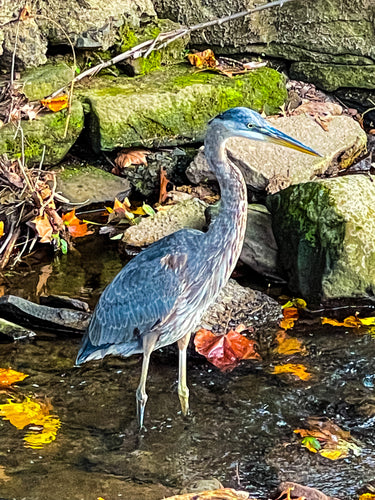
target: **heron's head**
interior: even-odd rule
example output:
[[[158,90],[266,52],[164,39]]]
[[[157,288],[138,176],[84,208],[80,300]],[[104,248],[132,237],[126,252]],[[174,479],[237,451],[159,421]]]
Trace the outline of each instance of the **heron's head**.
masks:
[[[237,107],[227,110],[212,120],[212,124],[216,123],[224,126],[227,132],[228,136],[238,136],[247,138],[253,140],[277,144],[297,150],[315,156],[322,156],[309,147],[275,128],[262,117],[259,113],[244,107]]]

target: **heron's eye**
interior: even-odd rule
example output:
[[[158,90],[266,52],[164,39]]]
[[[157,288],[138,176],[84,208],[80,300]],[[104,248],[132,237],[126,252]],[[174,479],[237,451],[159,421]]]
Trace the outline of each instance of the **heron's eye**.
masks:
[[[252,123],[248,123],[247,126],[249,128],[253,128],[254,125]]]

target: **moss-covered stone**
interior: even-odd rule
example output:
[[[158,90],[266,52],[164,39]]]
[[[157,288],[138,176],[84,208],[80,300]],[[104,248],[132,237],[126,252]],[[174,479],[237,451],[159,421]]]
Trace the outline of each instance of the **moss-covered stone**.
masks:
[[[330,92],[334,91],[341,87],[361,89],[375,89],[375,65],[357,65],[343,64],[324,64],[312,62],[299,62],[291,65],[290,74],[292,78],[305,81],[312,81],[321,88]]]
[[[291,187],[267,198],[267,205],[273,217],[273,228],[278,246],[281,264],[289,279],[289,284],[292,290],[310,300],[325,300],[335,298],[360,297],[373,296],[375,292],[375,193],[373,186],[374,178],[361,175],[354,175],[322,180],[318,182],[301,184]]]
[[[24,138],[24,153],[25,159],[28,163],[39,162],[43,155],[43,151],[45,147],[44,164],[52,165],[60,161],[67,153],[78,137],[83,127],[84,122],[84,118],[82,106],[79,101],[74,101],[72,107],[66,137],[64,137],[68,112],[67,109],[56,113],[48,112],[39,114],[35,120],[31,121],[21,121],[21,125]],[[0,128],[0,154],[7,153],[10,158],[22,157],[22,147],[21,132],[16,133],[16,127],[10,123]]]
[[[56,90],[62,87],[73,79],[75,75],[73,68],[64,63],[49,63],[37,68],[30,69],[22,73],[22,78],[17,82],[17,86],[27,97],[30,101],[39,100],[47,96]]]
[[[142,145],[147,147],[170,146],[202,140],[209,120],[219,113],[233,106],[245,106],[271,114],[276,112],[285,101],[287,95],[284,76],[272,69],[264,68],[231,78],[208,72],[198,72],[185,64],[181,64],[156,72],[141,78],[97,78],[88,85],[77,90],[91,106],[89,129],[95,150],[112,150],[116,148]]]
[[[147,58],[143,57],[126,61],[126,64],[132,66],[135,75],[145,75],[166,65],[176,64],[182,61],[185,55],[185,50],[190,38],[189,34],[174,41],[161,50],[153,51],[149,54]],[[124,52],[139,44],[152,39],[156,39],[160,33],[171,31],[180,28],[180,25],[168,19],[156,19],[136,30],[127,24],[120,28],[120,51]]]

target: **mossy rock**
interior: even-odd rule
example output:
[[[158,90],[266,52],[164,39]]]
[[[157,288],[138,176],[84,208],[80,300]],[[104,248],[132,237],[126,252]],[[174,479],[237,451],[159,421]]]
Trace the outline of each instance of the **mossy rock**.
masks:
[[[125,77],[113,79],[100,77],[76,90],[91,107],[89,127],[94,149],[108,151],[119,147],[140,146],[150,147],[171,146],[203,140],[208,121],[222,111],[235,106],[245,106],[270,114],[276,113],[286,100],[287,95],[284,76],[271,68],[263,68],[232,78],[210,72],[198,72],[184,63],[164,69],[145,76],[131,79]]]
[[[326,64],[311,62],[299,62],[291,65],[290,74],[291,78],[306,81],[312,81],[318,86],[326,91],[331,92],[343,87],[350,88],[371,89],[375,89],[375,65],[341,64]]]
[[[179,38],[160,50],[152,51],[147,58],[142,57],[135,59],[126,61],[126,65],[132,67],[135,75],[145,75],[164,66],[179,63],[184,59],[186,47],[190,39],[189,34],[183,37]],[[120,51],[124,52],[139,44],[152,39],[156,39],[158,34],[174,30],[179,29],[180,25],[168,19],[156,19],[136,29],[126,25],[120,28]]]
[[[22,120],[21,123],[24,139],[24,155],[27,163],[40,162],[45,147],[44,164],[51,165],[58,163],[67,153],[78,137],[83,128],[84,122],[84,117],[82,105],[79,101],[74,101],[72,105],[66,137],[64,137],[68,112],[66,109],[56,113],[48,112],[39,114],[35,120],[30,121]],[[5,153],[11,158],[20,158],[22,154],[22,143],[20,130],[16,135],[17,127],[10,123],[0,128],[0,154]]]
[[[311,300],[323,300],[373,296],[375,291],[375,203],[374,176],[350,175],[295,185],[267,198],[267,205],[273,217],[273,229],[279,249],[280,262],[289,279],[289,285],[293,292]]]
[[[18,87],[27,97],[30,101],[42,99],[68,83],[73,79],[75,75],[73,69],[65,63],[47,63],[45,65],[30,69],[23,73],[20,81],[16,82]]]

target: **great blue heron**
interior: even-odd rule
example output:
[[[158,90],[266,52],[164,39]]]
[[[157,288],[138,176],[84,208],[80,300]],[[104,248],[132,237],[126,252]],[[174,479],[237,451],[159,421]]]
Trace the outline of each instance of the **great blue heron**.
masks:
[[[224,112],[210,122],[205,140],[205,156],[219,183],[221,192],[220,211],[205,233],[197,230],[183,229],[161,239],[140,253],[124,267],[104,291],[94,312],[76,361],[77,365],[87,361],[100,359],[109,354],[128,356],[135,353],[143,353],[142,373],[136,395],[138,424],[142,428],[147,397],[146,382],[150,356],[154,350],[178,341],[179,358],[178,393],[183,415],[189,411],[189,392],[186,382],[186,351],[191,333],[199,323],[203,314],[229,279],[241,251],[246,226],[247,200],[246,186],[240,171],[235,165],[227,163],[225,147],[228,138],[238,136],[257,141],[269,142],[289,147],[313,155],[320,156],[315,151],[273,127],[257,113],[244,107],[237,107]]]

